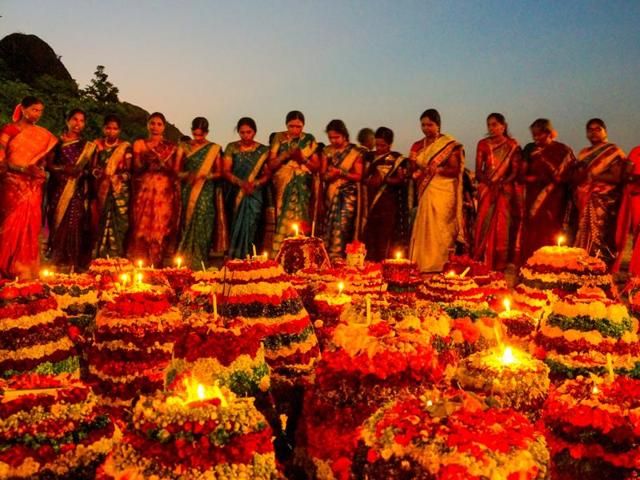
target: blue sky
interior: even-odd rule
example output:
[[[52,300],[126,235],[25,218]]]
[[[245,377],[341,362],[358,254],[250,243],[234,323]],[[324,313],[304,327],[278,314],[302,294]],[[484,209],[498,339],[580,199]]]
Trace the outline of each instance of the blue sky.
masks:
[[[640,143],[640,1],[540,0],[536,1],[290,0],[185,1],[111,0],[0,0],[0,36],[17,31],[38,35],[52,46],[81,86],[88,84],[98,63],[105,66],[122,99],[163,113],[186,133],[194,116],[206,115],[212,126],[210,139],[223,144],[235,139],[234,126],[240,116],[251,116],[258,122],[258,139],[266,142],[269,132],[282,129],[287,111],[300,108],[307,117],[307,130],[326,143],[325,126],[332,118],[343,118],[354,137],[361,127],[390,126],[396,133],[396,149],[406,153],[412,141],[421,138],[418,119],[422,111],[433,106],[443,114],[443,130],[457,137],[467,146],[467,163],[472,165],[476,142],[485,134],[485,116],[494,110],[505,114],[515,137],[523,144],[529,141],[528,125],[539,116],[552,119],[561,140],[577,150],[585,146],[584,125],[594,115],[608,122],[610,138],[626,151]]]

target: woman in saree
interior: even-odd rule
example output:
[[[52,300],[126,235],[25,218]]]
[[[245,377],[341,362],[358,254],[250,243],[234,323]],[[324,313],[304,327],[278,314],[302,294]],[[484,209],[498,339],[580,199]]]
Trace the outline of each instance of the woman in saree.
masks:
[[[394,249],[402,251],[406,257],[409,232],[408,185],[408,160],[399,153],[391,150],[395,133],[390,129],[385,127],[379,127],[375,133],[375,150],[371,155],[372,160],[366,171],[363,182],[363,218],[362,223],[363,239],[367,249],[367,256],[371,261],[380,262],[392,256]]]
[[[129,251],[130,258],[143,260],[152,265],[161,266],[171,247],[177,232],[180,212],[176,168],[176,144],[164,138],[166,119],[162,113],[156,112],[149,116],[147,126],[149,134],[147,138],[136,140],[133,145],[133,158],[134,192],[132,205],[131,228]]]
[[[216,243],[214,250],[224,252],[226,240],[226,223],[221,192],[216,184],[221,177],[221,146],[206,139],[210,125],[205,117],[196,117],[192,122],[192,139],[180,145],[177,160],[179,175],[182,185],[182,216],[180,241],[178,251],[192,269],[200,269],[208,260],[210,251],[214,242],[214,234],[221,236],[221,241]]]
[[[286,117],[287,131],[276,133],[270,147],[269,170],[274,173],[272,179],[275,202],[276,227],[271,249],[275,254],[279,250],[283,240],[292,233],[293,224],[300,224],[302,232],[309,231],[309,225],[315,221],[317,210],[312,203],[313,175],[319,168],[318,158],[315,154],[316,142],[312,135],[303,131],[305,119],[301,111],[290,111]]]
[[[42,226],[42,205],[46,158],[58,142],[56,137],[44,128],[36,125],[44,110],[44,103],[35,97],[30,96],[24,98],[14,111],[11,122],[0,129],[0,275],[5,277],[27,279],[37,278],[39,272],[40,250],[40,234]]]
[[[243,258],[252,253],[254,245],[263,246],[257,236],[262,217],[264,201],[264,186],[269,180],[267,162],[270,148],[253,140],[258,130],[255,121],[247,117],[243,117],[238,121],[236,129],[240,137],[239,141],[229,143],[225,149],[223,161],[223,175],[230,187],[227,192],[227,198],[228,210],[232,219],[231,228],[229,254],[232,258]]]
[[[112,257],[123,257],[125,253],[125,242],[129,227],[130,176],[132,153],[130,144],[120,139],[121,121],[116,115],[109,115],[104,118],[103,127],[103,138],[96,140],[96,152],[91,166],[92,190],[92,228],[94,235],[94,245],[93,256],[97,258]]]
[[[638,240],[640,237],[640,146],[635,146],[628,155],[627,166],[624,173],[625,179],[625,185],[619,213],[617,217],[616,234],[616,242],[617,256],[611,270],[614,273],[618,272],[620,268],[627,243],[629,234],[631,234],[632,248],[632,254],[628,269],[630,276],[640,276],[640,243]]]
[[[513,261],[513,253],[517,248],[516,236],[519,229],[516,224],[518,203],[515,197],[514,183],[518,173],[521,160],[521,150],[517,141],[509,136],[507,122],[501,113],[491,113],[487,118],[488,137],[478,141],[476,152],[476,178],[478,185],[478,210],[475,229],[473,254],[475,259],[483,262],[492,270],[504,270],[509,262]]]
[[[410,159],[413,165],[413,178],[417,185],[418,205],[410,242],[410,259],[417,262],[420,272],[441,272],[448,259],[449,250],[455,247],[456,241],[464,244],[462,177],[464,165],[464,150],[462,145],[449,135],[440,132],[441,120],[439,112],[434,109],[428,109],[420,116],[421,126],[425,137],[412,145]]]
[[[523,160],[520,174],[526,190],[522,243],[522,259],[526,261],[539,247],[556,244],[558,235],[567,230],[570,204],[568,188],[575,166],[575,156],[569,147],[555,140],[556,134],[549,119],[537,119],[531,124],[530,128],[534,142],[527,144],[523,151]]]
[[[361,213],[360,196],[360,184],[363,173],[363,161],[361,148],[349,142],[349,132],[342,120],[333,120],[326,126],[326,131],[330,145],[325,148],[322,156],[321,171],[325,186],[325,217],[324,240],[330,259],[335,260],[343,257],[347,243],[357,238],[359,224],[358,220]]]
[[[48,187],[48,221],[50,230],[49,245],[49,258],[56,265],[68,267],[72,270],[82,270],[87,267],[91,257],[91,238],[90,217],[88,205],[89,195],[89,171],[96,147],[95,143],[84,139],[82,135],[86,124],[86,114],[81,109],[74,109],[66,116],[66,126],[48,168],[51,174]]]
[[[574,246],[585,248],[591,255],[598,255],[610,266],[616,257],[615,232],[617,215],[619,210],[622,194],[622,182],[627,163],[624,152],[614,144],[608,141],[606,125],[603,120],[595,118],[588,121],[586,128],[587,138],[592,145],[581,150],[578,156],[574,181],[574,200],[578,214],[578,229]]]

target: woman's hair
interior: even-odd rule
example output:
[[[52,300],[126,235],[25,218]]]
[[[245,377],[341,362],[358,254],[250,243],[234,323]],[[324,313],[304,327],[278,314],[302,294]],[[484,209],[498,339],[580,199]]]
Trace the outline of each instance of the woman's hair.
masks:
[[[236,131],[239,131],[242,126],[247,126],[257,133],[257,127],[256,123],[252,118],[248,117],[243,117],[238,120],[236,128]]]
[[[345,124],[342,120],[338,119],[334,119],[329,122],[326,127],[326,133],[333,131],[338,133],[344,136],[348,142],[349,139],[349,133],[347,128]]]
[[[488,115],[486,120],[487,122],[491,119],[493,119],[499,123],[501,125],[505,127],[504,134],[506,137],[510,137],[510,135],[508,129],[508,124],[507,124],[505,116],[501,113],[493,112]]]
[[[385,141],[388,145],[392,145],[394,138],[394,132],[390,129],[386,127],[380,127],[376,130],[375,134],[375,138],[379,138]]]
[[[201,130],[206,133],[210,132],[209,131],[209,123],[207,119],[203,117],[195,117],[192,121],[191,128],[192,132],[194,130]]]
[[[592,124],[596,124],[603,128],[604,130],[608,130],[607,129],[605,122],[602,119],[598,118],[591,118],[586,124],[586,128],[588,129]]]
[[[82,114],[86,121],[86,112],[83,110],[79,108],[74,108],[67,113],[65,117],[65,121],[69,121],[74,116],[79,113]]]
[[[375,136],[374,131],[370,128],[366,127],[361,129],[358,133],[357,138],[358,143],[363,144],[367,141],[368,138],[373,137]]]
[[[303,113],[299,111],[295,110],[289,112],[286,116],[285,124],[287,124],[293,120],[299,120],[304,124],[305,122],[305,118]]]
[[[166,120],[165,115],[159,112],[155,112],[151,114],[150,114],[147,120],[147,123],[151,121],[152,119],[156,118],[160,119],[166,126]]]
[[[121,128],[121,120],[117,115],[113,114],[109,114],[104,117],[103,122],[103,126],[107,126],[108,124],[113,122],[117,124],[118,128]]]
[[[33,96],[28,96],[24,97],[20,104],[22,107],[27,108],[37,104],[44,105],[43,101],[37,97]]]
[[[550,134],[554,132],[554,129],[552,124],[550,120],[545,118],[538,118],[530,125],[530,129],[534,129],[534,128],[545,132]]]
[[[420,117],[420,120],[427,118],[438,125],[438,127],[441,127],[441,117],[439,113],[436,109],[428,109],[424,111]]]

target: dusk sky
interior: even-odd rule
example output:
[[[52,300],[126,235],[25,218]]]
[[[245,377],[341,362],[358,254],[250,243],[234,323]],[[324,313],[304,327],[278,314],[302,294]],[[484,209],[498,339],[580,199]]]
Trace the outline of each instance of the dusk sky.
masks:
[[[97,64],[104,65],[111,81],[120,89],[120,99],[163,113],[186,134],[193,116],[206,116],[212,125],[210,139],[224,145],[235,138],[234,126],[240,116],[252,116],[258,123],[258,140],[266,142],[269,132],[283,129],[287,111],[301,109],[307,117],[307,130],[326,143],[325,126],[332,118],[344,119],[354,139],[360,127],[388,126],[396,132],[395,149],[406,153],[412,141],[421,138],[418,118],[424,109],[434,107],[442,113],[443,131],[454,135],[467,146],[467,164],[472,166],[476,143],[485,133],[485,117],[494,110],[505,114],[515,137],[523,144],[530,140],[528,125],[539,116],[552,119],[561,140],[577,150],[585,146],[584,125],[590,117],[601,117],[608,123],[610,139],[627,151],[640,142],[640,1],[537,0],[533,1],[292,0],[182,1],[112,0],[0,0],[0,37],[15,32],[36,34],[51,45],[82,88],[91,80]]]

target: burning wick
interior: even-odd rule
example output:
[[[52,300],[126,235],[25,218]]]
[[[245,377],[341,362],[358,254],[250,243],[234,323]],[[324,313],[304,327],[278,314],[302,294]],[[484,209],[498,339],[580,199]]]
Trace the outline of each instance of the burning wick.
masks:
[[[557,238],[557,246],[559,247],[563,246],[566,242],[566,237],[563,235],[559,235]]]
[[[144,264],[143,265],[143,260],[138,260],[137,263],[138,268],[141,269],[142,269]]]
[[[299,236],[299,227],[297,223],[295,225],[294,223],[292,227],[294,231],[294,236],[297,237]]]
[[[446,274],[446,277],[452,278],[456,276],[456,275],[455,271],[451,270]]]
[[[505,309],[505,312],[509,313],[511,310],[511,303],[508,297],[503,300],[503,305]]]
[[[502,355],[500,358],[501,363],[505,365],[511,365],[515,363],[515,358],[513,354],[511,347],[506,346],[508,347],[505,347]]]
[[[338,295],[341,295],[343,293],[344,287],[345,287],[344,282],[339,282],[338,285]]]
[[[183,260],[184,259],[180,256],[179,256],[175,258],[175,263],[178,269],[181,268]]]
[[[598,385],[594,385],[592,389],[592,394],[596,395],[601,392],[600,391],[598,387],[596,386]]]
[[[142,273],[137,273],[135,279],[136,277],[136,283],[138,284],[142,284],[143,282],[143,278],[144,278]]]
[[[265,261],[268,260],[268,254],[265,250],[262,255],[262,256]]]
[[[402,257],[402,253],[401,251],[397,251],[395,254],[396,261],[397,260],[401,260],[403,256]]]
[[[120,277],[121,282],[122,280],[123,287],[127,288],[126,287],[130,280],[130,278],[128,274],[122,274]]]

